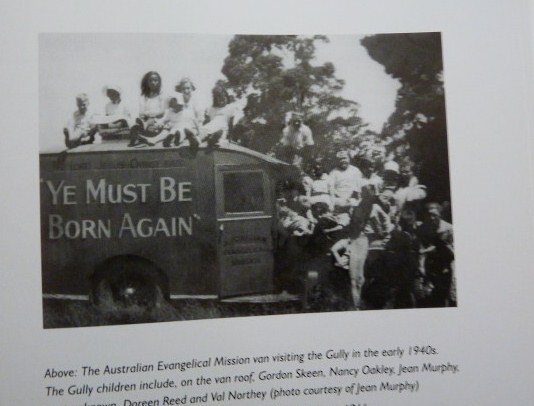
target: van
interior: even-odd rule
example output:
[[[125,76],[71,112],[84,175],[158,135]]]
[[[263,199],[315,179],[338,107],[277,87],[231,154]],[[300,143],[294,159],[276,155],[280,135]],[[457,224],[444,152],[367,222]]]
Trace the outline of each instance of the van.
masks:
[[[85,145],[64,152],[40,155],[41,232],[42,244],[42,286],[44,298],[90,299],[97,304],[132,305],[153,305],[163,299],[197,298],[216,299],[277,293],[282,287],[275,284],[275,251],[277,228],[275,187],[278,181],[294,173],[296,168],[274,158],[234,144],[211,149],[201,148],[195,151],[188,147],[172,148],[127,148],[124,142],[109,142],[103,144]]]

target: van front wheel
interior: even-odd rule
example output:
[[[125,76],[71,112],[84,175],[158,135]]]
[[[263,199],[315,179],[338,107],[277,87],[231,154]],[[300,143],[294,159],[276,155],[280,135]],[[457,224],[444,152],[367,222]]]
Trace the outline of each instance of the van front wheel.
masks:
[[[98,277],[94,284],[93,293],[93,300],[96,305],[104,309],[152,308],[160,306],[164,301],[164,296],[158,278],[157,273],[142,264],[130,263],[124,263],[114,264]]]

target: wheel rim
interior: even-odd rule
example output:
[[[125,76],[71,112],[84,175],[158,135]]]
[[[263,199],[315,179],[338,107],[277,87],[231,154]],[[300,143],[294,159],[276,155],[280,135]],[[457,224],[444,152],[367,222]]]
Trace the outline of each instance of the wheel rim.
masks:
[[[155,298],[155,286],[153,282],[140,275],[130,274],[126,274],[110,285],[111,287],[114,301],[127,306],[137,305],[138,306],[145,306],[154,304]]]

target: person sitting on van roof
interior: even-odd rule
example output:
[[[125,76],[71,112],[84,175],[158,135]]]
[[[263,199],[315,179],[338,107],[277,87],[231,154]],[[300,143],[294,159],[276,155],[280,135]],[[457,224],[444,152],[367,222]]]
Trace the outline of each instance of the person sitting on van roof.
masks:
[[[138,145],[143,144],[143,140],[157,135],[159,131],[155,126],[156,120],[162,118],[167,107],[167,98],[162,94],[161,89],[162,82],[161,77],[157,71],[149,71],[143,77],[141,81],[141,96],[139,100],[139,116],[130,130],[130,143],[127,145],[131,147]],[[143,139],[139,138],[138,135],[144,135]]]
[[[193,115],[188,110],[184,109],[184,104],[182,93],[175,93],[169,100],[169,106],[162,118],[157,120],[154,124],[155,130],[159,129],[160,133],[151,138],[147,138],[142,135],[138,135],[146,145],[154,145],[162,141],[164,147],[170,147],[172,142],[176,147],[187,138],[195,137],[198,133],[198,123]]]
[[[199,106],[197,99],[193,93],[197,89],[191,79],[187,77],[182,77],[175,87],[175,91],[181,94],[183,98],[183,108],[184,114],[189,120],[193,120],[195,123],[195,128],[199,128],[202,123],[203,118],[202,115],[202,110]]]
[[[105,116],[95,117],[97,128],[99,133],[103,140],[118,139],[129,136],[130,132],[131,116],[130,111],[121,98],[121,88],[116,85],[108,85],[103,88],[103,92],[110,100],[105,106]]]
[[[79,145],[90,144],[94,142],[97,129],[93,121],[93,115],[89,111],[89,97],[84,93],[76,95],[76,100],[77,110],[72,115],[65,127],[64,127],[63,132],[65,139],[65,144],[68,149],[73,148]]]
[[[208,146],[216,146],[220,143],[228,142],[228,136],[233,128],[233,121],[236,114],[236,107],[230,100],[228,93],[224,87],[217,85],[212,89],[213,104],[206,112],[206,119],[204,124],[200,130],[200,142],[206,142]],[[195,138],[191,137],[189,139],[192,148],[195,144]]]

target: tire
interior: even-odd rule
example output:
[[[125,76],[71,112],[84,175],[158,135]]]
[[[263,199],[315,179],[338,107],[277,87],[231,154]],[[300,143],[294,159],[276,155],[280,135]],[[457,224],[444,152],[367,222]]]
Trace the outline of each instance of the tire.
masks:
[[[125,310],[126,309],[138,308],[148,309],[161,306],[164,301],[164,285],[162,276],[158,269],[150,262],[138,257],[127,256],[113,259],[101,265],[95,274],[92,293],[92,299],[94,304],[103,309]]]

